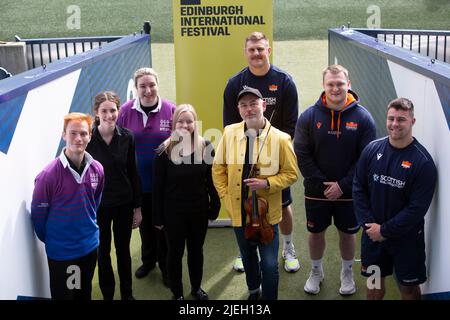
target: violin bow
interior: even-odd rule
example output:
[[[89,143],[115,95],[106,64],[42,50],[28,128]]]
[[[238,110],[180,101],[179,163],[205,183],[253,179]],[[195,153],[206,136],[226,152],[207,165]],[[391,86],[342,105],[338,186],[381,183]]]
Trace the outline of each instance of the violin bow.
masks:
[[[248,178],[250,178],[256,176],[256,172],[254,172],[259,159],[261,153],[265,144],[266,140],[268,136],[272,126],[272,122],[271,121],[276,111],[276,107],[275,107],[272,112],[269,121],[269,127],[267,131],[267,133],[262,142],[260,148],[258,152],[256,161],[252,165],[250,169]]]

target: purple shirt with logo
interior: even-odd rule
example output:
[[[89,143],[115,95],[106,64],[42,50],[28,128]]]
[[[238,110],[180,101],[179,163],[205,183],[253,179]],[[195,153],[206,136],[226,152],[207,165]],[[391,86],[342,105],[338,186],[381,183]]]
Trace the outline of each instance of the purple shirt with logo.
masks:
[[[171,133],[173,114],[175,110],[176,106],[167,100],[159,98],[158,107],[147,115],[142,110],[138,99],[134,99],[127,102],[121,106],[118,119],[117,124],[132,131],[135,138],[138,169],[141,180],[142,189],[143,193],[152,193],[153,163],[155,155],[155,150],[163,141],[169,137]]]
[[[37,237],[44,242],[48,257],[54,260],[61,261],[75,259],[86,255],[96,249],[99,244],[99,231],[96,221],[96,212],[100,203],[104,184],[104,173],[102,165],[85,152],[86,166],[81,176],[71,168],[63,150],[60,156],[52,161],[36,178],[31,207],[31,217]]]

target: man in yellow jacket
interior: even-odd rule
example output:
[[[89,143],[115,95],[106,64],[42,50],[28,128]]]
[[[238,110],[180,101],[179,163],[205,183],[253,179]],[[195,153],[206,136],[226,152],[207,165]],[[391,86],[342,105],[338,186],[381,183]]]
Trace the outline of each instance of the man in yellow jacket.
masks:
[[[215,156],[212,171],[213,181],[225,208],[228,212],[233,226],[245,269],[247,285],[250,293],[249,300],[264,299],[277,299],[279,274],[278,269],[278,251],[279,247],[278,224],[282,218],[282,211],[281,190],[296,182],[299,174],[296,163],[296,158],[289,135],[271,126],[268,120],[263,116],[266,106],[261,94],[257,89],[246,87],[237,96],[237,106],[242,122],[226,126]],[[264,198],[268,204],[267,220],[274,232],[274,239],[268,243],[264,244],[254,239],[246,239],[245,230],[247,219],[243,204],[254,190],[259,197]],[[253,164],[256,165],[257,173],[255,177],[248,177]],[[259,261],[257,250],[261,259]]]

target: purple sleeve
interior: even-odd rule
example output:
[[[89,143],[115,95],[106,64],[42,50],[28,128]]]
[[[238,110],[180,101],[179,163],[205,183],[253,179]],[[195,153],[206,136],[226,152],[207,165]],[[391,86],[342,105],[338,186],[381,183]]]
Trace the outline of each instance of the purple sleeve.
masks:
[[[125,125],[125,120],[127,112],[127,111],[130,107],[130,103],[132,105],[134,102],[134,100],[130,100],[128,101],[122,105],[119,111],[119,115],[117,121],[117,125],[121,126],[122,127],[128,127],[126,126]]]
[[[52,195],[51,187],[47,180],[41,173],[35,180],[35,185],[32,198],[31,209],[31,217],[35,232],[38,238],[43,242],[45,242],[46,228],[47,219],[51,204],[51,193]]]

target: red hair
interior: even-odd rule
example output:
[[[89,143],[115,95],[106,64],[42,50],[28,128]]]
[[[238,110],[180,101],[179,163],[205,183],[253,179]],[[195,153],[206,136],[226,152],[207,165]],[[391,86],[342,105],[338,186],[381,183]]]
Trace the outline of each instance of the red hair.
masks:
[[[92,117],[88,114],[81,113],[77,112],[73,112],[64,116],[64,126],[63,130],[65,133],[68,124],[70,121],[74,121],[81,122],[86,121],[88,125],[89,129],[89,133],[91,134],[92,130],[92,125],[93,121]]]

